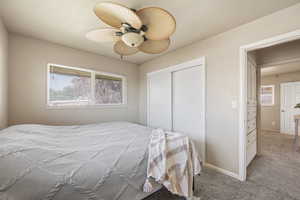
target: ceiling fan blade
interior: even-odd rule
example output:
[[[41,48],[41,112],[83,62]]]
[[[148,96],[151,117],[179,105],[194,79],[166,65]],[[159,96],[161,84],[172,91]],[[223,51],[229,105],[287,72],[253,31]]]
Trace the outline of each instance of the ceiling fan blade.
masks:
[[[161,53],[166,50],[167,50],[170,45],[170,39],[165,39],[167,40],[148,40],[143,43],[138,47],[140,51],[144,52],[145,53],[153,54],[157,54]]]
[[[114,51],[118,54],[122,56],[131,55],[136,53],[140,50],[138,48],[132,47],[127,46],[122,40],[119,40],[114,46]]]
[[[140,29],[142,25],[142,22],[135,12],[128,8],[122,5],[114,3],[106,2],[101,2],[96,5],[94,9],[95,14],[105,23],[111,26],[116,28],[120,28],[123,22],[124,23],[128,23],[133,27],[137,29]]]
[[[146,33],[146,37],[151,40],[163,40],[168,38],[175,32],[176,26],[176,22],[174,17],[167,11],[163,9],[156,7],[146,7],[148,8],[144,8],[137,11],[137,15],[139,16],[142,21],[142,23],[148,27],[148,29]]]
[[[99,29],[91,31],[86,34],[86,37],[90,40],[98,42],[115,42],[121,39],[120,38],[120,37],[116,35],[116,32],[120,31],[117,29],[109,28],[105,28],[103,29]]]

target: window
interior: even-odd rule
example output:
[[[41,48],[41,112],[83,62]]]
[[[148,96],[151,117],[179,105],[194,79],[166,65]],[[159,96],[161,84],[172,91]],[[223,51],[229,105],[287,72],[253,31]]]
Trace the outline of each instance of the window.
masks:
[[[100,74],[96,74],[95,77],[95,103],[98,104],[121,104],[122,102],[122,78],[105,75]]]
[[[270,106],[274,105],[274,85],[263,85],[265,86],[261,86],[261,105],[264,106]]]
[[[52,64],[49,64],[47,74],[48,72],[48,106],[67,106],[90,105],[120,105],[125,104],[125,95],[126,87],[125,89],[126,80],[124,76],[84,69],[80,68],[70,67]]]

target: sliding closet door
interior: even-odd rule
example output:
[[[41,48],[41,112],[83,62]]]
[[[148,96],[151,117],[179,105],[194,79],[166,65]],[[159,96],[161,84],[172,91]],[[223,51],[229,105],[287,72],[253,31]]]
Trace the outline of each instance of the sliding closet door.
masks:
[[[148,78],[148,126],[155,128],[162,128],[166,130],[172,130],[172,102],[171,97],[172,89],[171,91],[172,86],[171,73],[169,72],[158,72],[147,76]]]
[[[205,97],[204,74],[204,66],[195,66],[197,67],[186,68],[172,73],[173,91],[173,130],[177,132],[181,132],[187,134],[196,143],[196,147],[202,159],[204,159],[204,152],[205,140],[203,128],[205,120],[204,117],[204,101]]]

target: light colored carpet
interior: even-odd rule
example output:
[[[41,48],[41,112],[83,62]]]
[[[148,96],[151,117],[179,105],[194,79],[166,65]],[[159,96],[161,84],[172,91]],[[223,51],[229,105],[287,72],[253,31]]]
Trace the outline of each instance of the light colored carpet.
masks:
[[[196,178],[196,196],[201,197],[201,200],[300,200],[300,152],[295,150],[293,147],[293,137],[277,133],[265,132],[263,134],[263,151],[261,156],[256,157],[248,169],[248,179],[246,182],[242,182],[209,169],[205,169],[201,176]],[[167,190],[162,190],[144,200],[181,200],[185,199],[170,194]]]

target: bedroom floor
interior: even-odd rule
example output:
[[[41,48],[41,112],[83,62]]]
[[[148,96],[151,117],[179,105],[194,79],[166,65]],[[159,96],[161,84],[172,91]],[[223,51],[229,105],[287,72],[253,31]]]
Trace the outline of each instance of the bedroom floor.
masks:
[[[248,168],[248,179],[246,182],[242,183],[232,178],[209,169],[205,169],[202,175],[196,179],[196,196],[200,196],[202,200],[300,200],[300,148],[296,149],[293,149],[293,137],[272,132],[263,132],[263,146],[262,155],[257,157]],[[144,200],[182,200],[182,198],[172,195],[167,190],[161,190],[161,191]]]

